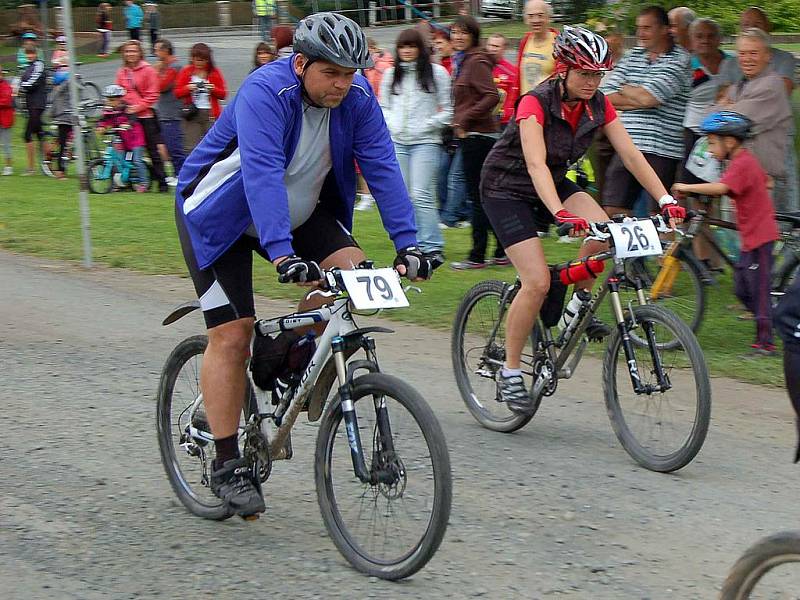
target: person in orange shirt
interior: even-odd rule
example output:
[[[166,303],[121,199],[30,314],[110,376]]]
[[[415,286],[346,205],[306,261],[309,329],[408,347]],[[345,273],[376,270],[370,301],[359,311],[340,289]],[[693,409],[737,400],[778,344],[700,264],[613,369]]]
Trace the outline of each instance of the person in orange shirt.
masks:
[[[368,48],[375,66],[364,70],[364,74],[371,86],[378,100],[380,100],[380,90],[383,77],[385,71],[394,65],[394,60],[392,54],[383,50],[373,38],[368,38]]]

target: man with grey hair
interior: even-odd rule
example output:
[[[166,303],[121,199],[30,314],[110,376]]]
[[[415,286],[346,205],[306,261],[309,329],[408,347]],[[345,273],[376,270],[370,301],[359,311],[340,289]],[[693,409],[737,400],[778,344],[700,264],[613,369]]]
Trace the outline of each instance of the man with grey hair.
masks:
[[[668,12],[668,16],[670,25],[670,31],[675,42],[687,50],[691,52],[691,38],[689,33],[689,29],[696,16],[694,12],[689,7],[682,6],[674,8]]]
[[[763,37],[767,44],[770,57],[769,68],[781,77],[786,94],[790,97],[795,86],[795,79],[796,60],[792,53],[771,46],[769,36],[771,25],[765,12],[758,7],[752,6],[743,11],[740,18],[740,31],[756,28],[767,34]],[[786,130],[788,140],[785,146],[787,150],[783,161],[785,165],[786,178],[776,180],[776,186],[772,193],[777,205],[793,211],[800,209],[800,194],[797,171],[797,159],[794,144],[795,127],[792,120]],[[734,61],[722,70],[720,79],[724,85],[730,85],[734,86],[742,82],[745,77],[738,61]]]
[[[550,27],[550,22],[552,15],[552,6],[543,0],[528,0],[525,5],[524,13],[524,20],[530,29],[520,41],[516,66],[519,85],[518,96],[523,95],[536,87],[553,73],[554,66],[553,53],[554,40],[558,32]]]
[[[757,28],[743,30],[737,40],[737,57],[744,79],[735,85],[730,86],[716,108],[733,111],[745,115],[753,121],[753,137],[746,145],[759,161],[762,167],[774,181],[773,200],[776,210],[781,211],[791,210],[786,192],[787,172],[785,159],[789,140],[786,134],[792,123],[792,112],[788,97],[785,93],[782,77],[770,68],[771,53],[768,34]]]

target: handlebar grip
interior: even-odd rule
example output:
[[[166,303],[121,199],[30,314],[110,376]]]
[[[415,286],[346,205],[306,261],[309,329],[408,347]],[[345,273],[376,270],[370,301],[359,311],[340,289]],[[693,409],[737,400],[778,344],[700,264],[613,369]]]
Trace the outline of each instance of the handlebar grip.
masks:
[[[698,216],[700,214],[696,211],[692,210],[687,210],[686,213],[686,217],[684,217],[688,220],[692,219]]]
[[[563,223],[557,227],[557,233],[560,238],[570,233],[574,227],[574,223]]]

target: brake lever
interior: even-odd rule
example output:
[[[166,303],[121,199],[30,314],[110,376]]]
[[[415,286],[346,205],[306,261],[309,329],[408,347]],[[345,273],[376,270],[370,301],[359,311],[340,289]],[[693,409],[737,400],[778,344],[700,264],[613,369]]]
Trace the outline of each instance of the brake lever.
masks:
[[[670,227],[661,214],[653,216],[657,221],[656,226],[658,233],[670,233],[677,230]]]

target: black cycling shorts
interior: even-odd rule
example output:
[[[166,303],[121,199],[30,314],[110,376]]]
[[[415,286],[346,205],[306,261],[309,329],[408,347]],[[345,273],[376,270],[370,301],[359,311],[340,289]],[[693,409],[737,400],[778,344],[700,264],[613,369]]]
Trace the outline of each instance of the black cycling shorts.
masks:
[[[42,120],[44,109],[32,108],[28,108],[28,118],[24,132],[24,141],[27,143],[33,142],[34,134],[40,142],[43,139],[44,135]]]
[[[241,237],[207,269],[199,269],[189,235],[181,214],[176,212],[176,220],[182,251],[202,307],[207,329],[241,318],[255,316],[252,273],[253,257],[254,252],[269,261],[269,257],[260,245],[258,239],[245,234]],[[320,263],[335,252],[345,247],[359,247],[349,231],[332,215],[318,204],[309,219],[292,232],[294,252],[300,257]]]
[[[508,247],[531,238],[539,237],[541,233],[546,233],[550,225],[554,223],[554,218],[542,201],[535,197],[524,197],[490,189],[484,188],[481,195],[482,205],[498,239],[504,248]],[[576,193],[585,191],[572,180],[565,178],[555,186],[559,199],[563,202]]]

